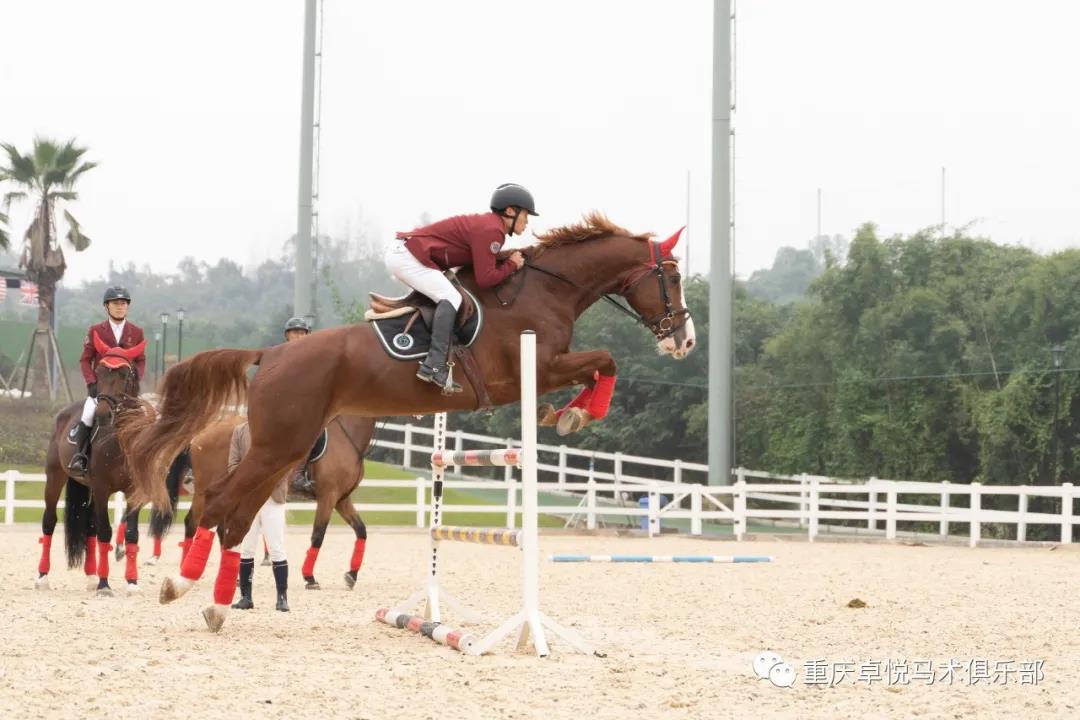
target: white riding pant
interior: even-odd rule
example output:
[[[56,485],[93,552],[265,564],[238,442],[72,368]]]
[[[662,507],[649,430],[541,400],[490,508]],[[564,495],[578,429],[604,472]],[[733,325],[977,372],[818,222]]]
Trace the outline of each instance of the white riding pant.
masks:
[[[437,303],[443,300],[451,302],[455,310],[459,308],[462,300],[460,293],[440,270],[425,266],[410,252],[402,240],[394,240],[388,246],[384,255],[385,264],[393,277],[409,287],[422,293]]]
[[[285,537],[285,525],[286,507],[284,503],[278,503],[269,498],[256,515],[247,533],[242,542],[240,551],[242,559],[252,559],[256,556],[260,534],[265,538],[269,551],[271,561],[276,562],[287,560],[284,543]]]
[[[81,421],[86,427],[91,427],[93,422],[98,402],[96,398],[87,397],[85,401],[81,417]]]

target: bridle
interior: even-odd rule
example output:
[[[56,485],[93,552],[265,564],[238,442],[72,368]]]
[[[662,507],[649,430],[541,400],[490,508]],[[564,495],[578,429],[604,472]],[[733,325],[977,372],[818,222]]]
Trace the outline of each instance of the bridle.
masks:
[[[685,326],[692,313],[686,308],[674,308],[664,272],[664,265],[677,265],[677,261],[669,257],[665,259],[660,248],[661,242],[649,241],[650,258],[639,270],[626,278],[615,295],[623,297],[652,273],[656,276],[661,297],[664,304],[664,312],[647,318],[614,298],[612,293],[604,293],[600,297],[612,304],[615,308],[650,330],[659,342],[670,338],[676,331]],[[560,273],[543,268],[526,258],[524,267],[563,281],[576,289],[581,289],[575,282]],[[508,301],[503,301],[496,290],[496,298],[504,308],[516,300],[516,295]],[[683,317],[682,323],[675,325],[675,318]]]
[[[115,417],[117,412],[126,408],[136,407],[139,401],[126,391],[129,385],[133,385],[137,388],[137,372],[134,366],[130,363],[126,363],[123,367],[125,368],[125,393],[117,396],[102,393],[98,393],[97,398],[99,402],[104,402],[108,405],[110,413],[110,424],[115,425]],[[117,370],[121,368],[110,368],[110,370]],[[135,392],[137,396],[137,389]]]

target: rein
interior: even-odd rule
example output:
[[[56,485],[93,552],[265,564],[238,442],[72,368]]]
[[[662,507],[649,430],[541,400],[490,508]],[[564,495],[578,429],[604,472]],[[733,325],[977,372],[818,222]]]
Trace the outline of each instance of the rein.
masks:
[[[618,293],[604,293],[599,296],[636,322],[648,328],[658,340],[664,340],[672,336],[678,328],[674,325],[674,319],[680,316],[691,317],[689,309],[675,309],[672,304],[663,270],[664,264],[676,262],[672,260],[665,260],[660,256],[659,243],[650,241],[650,263],[646,263],[641,272],[624,282]],[[664,313],[647,318],[615,299],[613,295],[621,297],[647,278],[649,274],[656,274],[665,309]],[[527,258],[523,267],[531,269],[564,282],[576,289],[581,289],[577,284],[563,274],[540,267]],[[509,301],[503,301],[496,290],[495,295],[501,306],[505,307],[514,303],[521,288]]]

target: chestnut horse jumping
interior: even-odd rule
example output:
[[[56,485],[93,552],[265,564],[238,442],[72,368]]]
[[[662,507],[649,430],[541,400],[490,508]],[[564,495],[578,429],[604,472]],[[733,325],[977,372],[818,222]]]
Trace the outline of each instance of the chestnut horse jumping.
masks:
[[[65,487],[65,542],[69,568],[84,563],[84,571],[100,595],[112,595],[108,580],[111,532],[108,499],[114,492],[123,491],[128,498],[125,517],[128,521],[125,576],[129,591],[137,590],[138,517],[139,505],[132,502],[133,485],[116,434],[114,422],[118,412],[138,403],[139,379],[132,362],[143,351],[144,343],[130,349],[110,348],[101,344],[102,359],[95,368],[99,398],[88,473],[83,477],[69,477],[67,468],[76,448],[67,439],[67,430],[82,412],[82,402],[73,404],[58,413],[48,447],[46,461],[45,509],[42,519],[41,556],[35,586],[41,590],[49,587],[51,541],[57,520],[57,505],[61,489]]]
[[[334,419],[327,428],[327,443],[324,455],[310,466],[309,472],[314,483],[314,496],[316,507],[311,540],[301,571],[307,589],[316,590],[321,588],[314,576],[314,568],[332,513],[334,509],[353,530],[356,537],[349,567],[343,576],[347,589],[353,589],[364,557],[367,535],[366,526],[354,507],[350,496],[362,480],[364,473],[364,458],[374,434],[376,422],[373,418],[343,415]],[[185,538],[181,555],[186,556],[199,523],[209,486],[224,479],[232,431],[246,419],[237,416],[226,418],[211,425],[196,436],[191,443],[190,458],[194,481],[191,509],[185,518]],[[297,494],[290,490],[289,500],[309,500],[310,496]]]
[[[415,365],[389,358],[370,326],[363,324],[318,331],[303,341],[253,350],[228,349],[202,352],[172,367],[163,379],[158,413],[129,412],[121,422],[121,437],[135,475],[137,498],[165,503],[164,471],[168,462],[229,403],[246,399],[252,440],[251,450],[226,482],[214,482],[208,490],[200,525],[177,579],[167,578],[161,587],[160,602],[169,603],[184,594],[202,575],[212,546],[214,527],[222,538],[222,555],[212,605],[202,612],[212,631],[220,628],[233,598],[239,566],[237,546],[282,474],[299,464],[329,420],[343,414],[377,417],[476,409],[485,394],[467,381],[463,392],[448,396],[415,378]],[[528,328],[537,332],[538,392],[542,394],[581,384],[586,386],[562,412],[546,411],[542,422],[576,428],[606,415],[615,384],[616,364],[608,350],[570,352],[575,319],[604,296],[618,295],[631,306],[622,308],[656,336],[659,351],[678,359],[690,352],[695,342],[693,323],[684,302],[678,261],[671,255],[680,233],[661,243],[623,230],[596,213],[579,223],[539,234],[537,244],[523,250],[527,265],[501,287],[479,290],[468,268],[459,273],[462,284],[479,298],[486,326],[471,349],[491,405],[505,405],[520,400],[518,336]],[[247,368],[257,364],[258,369],[248,388]]]

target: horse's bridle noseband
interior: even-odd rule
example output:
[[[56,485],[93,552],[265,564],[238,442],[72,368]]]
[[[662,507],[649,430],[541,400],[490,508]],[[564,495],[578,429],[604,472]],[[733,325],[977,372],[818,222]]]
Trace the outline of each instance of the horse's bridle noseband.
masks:
[[[660,292],[665,308],[663,313],[647,318],[613,298],[611,293],[605,293],[600,296],[619,310],[650,330],[659,342],[667,339],[684,326],[692,314],[688,308],[677,309],[673,307],[663,267],[666,264],[677,264],[674,259],[664,259],[660,248],[661,242],[649,241],[650,259],[639,272],[632,275],[624,281],[616,295],[623,297],[651,274],[656,274]],[[526,259],[524,266],[558,279],[576,288],[580,286],[560,273],[545,269]],[[505,302],[495,294],[501,305],[506,306],[514,301]],[[683,323],[676,325],[674,321],[679,316],[684,317]]]

